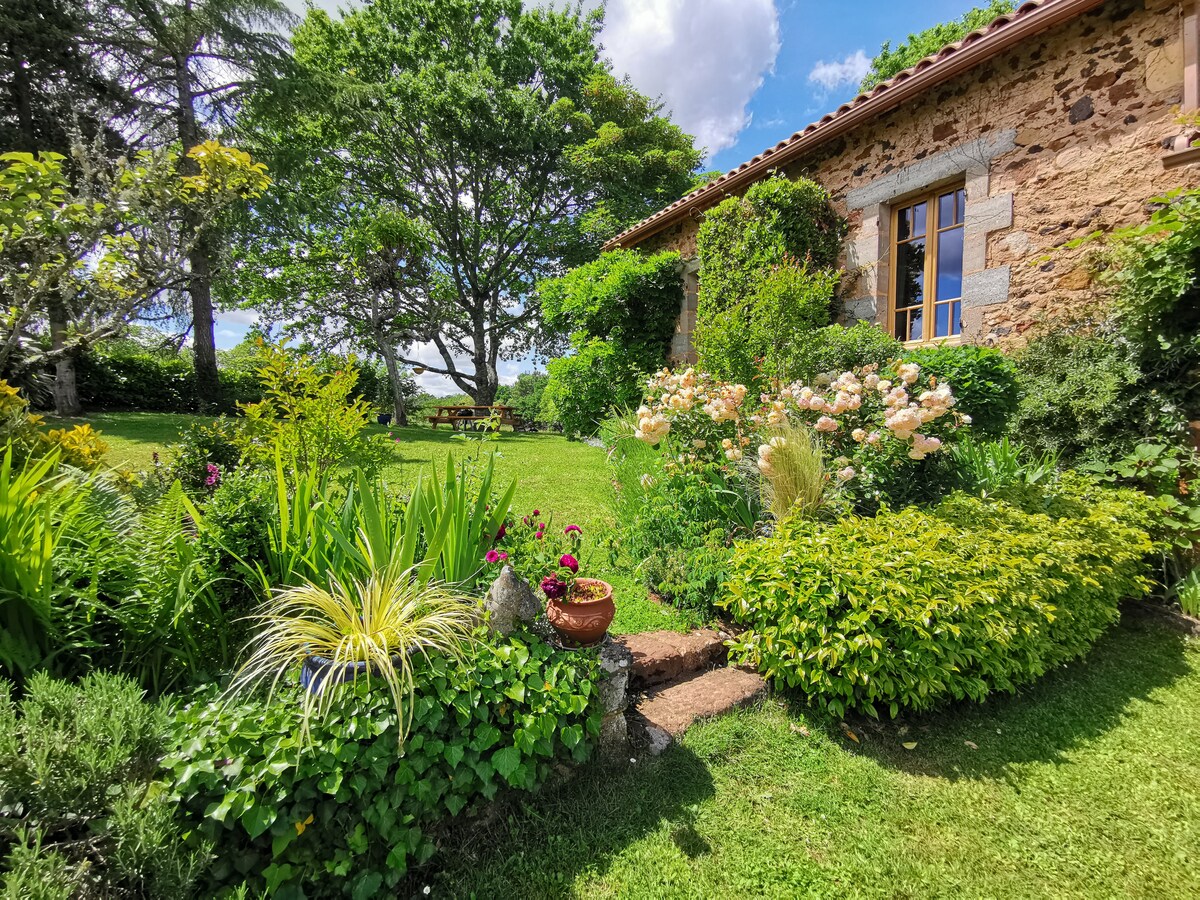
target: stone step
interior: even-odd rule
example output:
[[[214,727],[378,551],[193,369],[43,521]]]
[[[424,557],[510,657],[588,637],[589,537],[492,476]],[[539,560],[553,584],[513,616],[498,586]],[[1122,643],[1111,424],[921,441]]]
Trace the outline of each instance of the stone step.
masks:
[[[694,674],[682,680],[650,689],[639,699],[630,715],[630,727],[636,742],[642,744],[653,754],[661,753],[671,741],[684,733],[696,719],[715,716],[750,702],[765,692],[766,684],[758,674],[742,668],[724,667]]]
[[[716,631],[706,629],[683,634],[670,631],[657,631],[624,636],[619,639],[633,655],[631,681],[635,686],[647,687],[681,679],[692,673],[723,664],[726,657],[723,635]]]

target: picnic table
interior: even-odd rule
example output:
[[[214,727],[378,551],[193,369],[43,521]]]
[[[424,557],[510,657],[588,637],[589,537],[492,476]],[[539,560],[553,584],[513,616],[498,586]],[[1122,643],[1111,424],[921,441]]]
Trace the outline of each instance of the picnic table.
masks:
[[[499,425],[508,425],[518,430],[523,424],[521,417],[516,414],[513,407],[504,405],[480,405],[476,406],[464,405],[436,406],[436,414],[427,417],[431,425],[435,430],[438,424],[450,424],[453,429],[475,427],[481,427],[487,419],[495,415]]]

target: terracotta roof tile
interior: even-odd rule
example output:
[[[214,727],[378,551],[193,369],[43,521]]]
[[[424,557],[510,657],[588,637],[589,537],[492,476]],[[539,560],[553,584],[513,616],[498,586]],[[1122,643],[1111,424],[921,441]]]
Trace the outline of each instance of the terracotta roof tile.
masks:
[[[985,26],[968,34],[862,94],[748,161],[689,193],[605,243],[605,249],[612,249],[635,238],[634,245],[701,206],[714,204],[728,192],[741,188],[766,172],[756,173],[749,179],[743,178],[773,156],[780,155],[777,165],[783,165],[802,152],[807,152],[846,129],[837,128],[851,113],[880,114],[909,99],[906,90],[915,79],[929,83],[919,85],[920,92],[969,68],[982,64],[1028,35],[1054,26],[1100,5],[1105,0],[1027,0],[1011,14],[1001,15]]]

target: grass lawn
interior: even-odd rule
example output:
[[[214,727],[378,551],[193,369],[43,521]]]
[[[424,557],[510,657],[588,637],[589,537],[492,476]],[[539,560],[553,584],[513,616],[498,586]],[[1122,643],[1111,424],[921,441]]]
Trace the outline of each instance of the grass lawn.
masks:
[[[500,441],[484,443],[483,453],[497,452],[496,469],[501,478],[517,478],[518,486],[513,509],[519,516],[538,508],[543,514],[553,513],[555,525],[580,524],[590,541],[591,555],[583,560],[593,574],[613,583],[617,609],[613,632],[627,633],[661,629],[685,630],[697,623],[668,606],[660,606],[647,599],[646,590],[628,565],[610,559],[604,536],[612,534],[612,518],[608,500],[610,489],[603,449],[568,440],[558,435],[503,432]],[[115,412],[93,414],[77,420],[53,420],[54,427],[88,421],[111,447],[107,458],[112,466],[139,471],[151,468],[153,452],[161,452],[192,422],[212,420],[204,417],[175,414]],[[399,486],[410,482],[435,462],[443,464],[447,453],[474,454],[477,446],[453,439],[450,429],[421,426],[388,429],[374,424],[369,429],[378,434],[391,433],[396,439],[396,461],[387,471],[388,479]]]
[[[906,726],[851,723],[859,744],[846,737],[838,722],[778,700],[692,728],[679,748],[619,769],[584,771],[567,784],[509,809],[490,826],[448,842],[438,860],[449,869],[426,877],[435,896],[664,898],[671,897],[1091,898],[1200,897],[1200,645],[1154,622],[1124,622],[1098,644],[1085,660],[1054,672],[1024,694],[913,719]]]

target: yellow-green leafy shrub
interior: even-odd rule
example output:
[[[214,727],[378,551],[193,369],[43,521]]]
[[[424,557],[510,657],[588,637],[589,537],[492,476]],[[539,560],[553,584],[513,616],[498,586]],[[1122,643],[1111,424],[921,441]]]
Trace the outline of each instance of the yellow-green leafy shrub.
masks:
[[[874,714],[927,709],[949,700],[981,700],[994,691],[1009,691],[1082,654],[1117,617],[1119,600],[1145,592],[1151,508],[1149,499],[1135,492],[1103,490],[1069,477],[1054,495],[1025,491],[1021,506],[954,495],[932,510],[915,507],[823,524],[796,518],[783,523],[772,538],[737,545],[722,603],[747,630],[732,644],[735,659],[755,665],[776,684],[806,693],[814,702],[838,715],[851,711]]]

